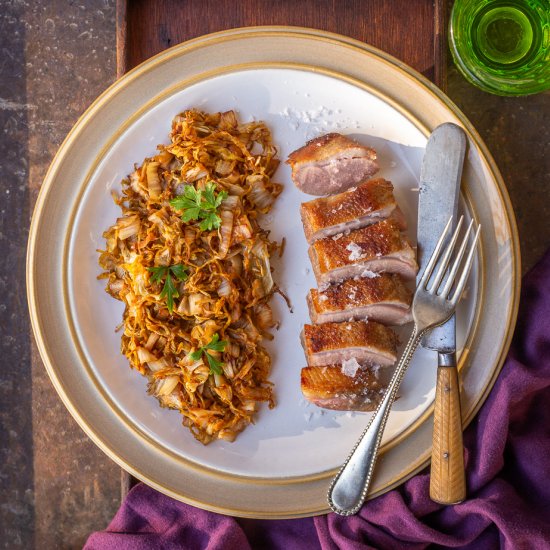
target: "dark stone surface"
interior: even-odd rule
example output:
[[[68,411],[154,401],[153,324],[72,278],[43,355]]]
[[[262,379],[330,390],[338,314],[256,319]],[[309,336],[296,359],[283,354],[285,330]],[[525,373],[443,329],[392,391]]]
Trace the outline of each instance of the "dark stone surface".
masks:
[[[104,528],[119,505],[120,470],[89,441],[64,408],[48,378],[33,343],[26,312],[24,277],[25,250],[30,212],[45,172],[57,148],[76,119],[91,102],[116,77],[114,0],[63,1],[59,0],[0,0],[0,214],[0,251],[4,260],[0,265],[0,362],[0,545],[5,548],[79,548],[92,530]],[[550,244],[549,210],[550,168],[548,155],[550,103],[548,94],[522,98],[502,98],[483,93],[467,83],[452,69],[449,76],[449,95],[472,120],[489,146],[504,176],[515,208],[521,237],[524,271],[532,265]]]
[[[475,126],[491,152],[501,172],[511,198],[515,212],[519,230],[523,273],[532,267],[550,245],[550,154],[550,92],[531,96],[519,97],[500,97],[486,93],[469,84],[452,65],[448,77],[448,95],[468,117]]]
[[[25,2],[23,19],[26,30],[26,64],[27,100],[34,108],[28,111],[29,127],[28,153],[30,165],[29,183],[32,204],[51,160],[68,131],[87,107],[115,78],[115,0],[49,1]],[[32,361],[34,486],[35,517],[34,521],[35,545],[47,548],[80,548],[91,531],[105,527],[119,506],[120,484],[120,469],[92,443],[76,424],[57,395],[33,345]]]
[[[27,180],[28,176],[28,153],[26,149],[28,138],[28,116],[29,106],[26,93],[25,62],[26,31],[22,19],[23,7],[11,2],[3,7],[0,23],[0,127],[2,131],[0,138],[0,247],[2,258],[0,265],[0,358],[0,540],[6,546],[28,548],[32,544],[34,519],[33,494],[33,468],[31,359],[29,341],[29,326],[25,297],[25,252],[28,229],[29,207]]]

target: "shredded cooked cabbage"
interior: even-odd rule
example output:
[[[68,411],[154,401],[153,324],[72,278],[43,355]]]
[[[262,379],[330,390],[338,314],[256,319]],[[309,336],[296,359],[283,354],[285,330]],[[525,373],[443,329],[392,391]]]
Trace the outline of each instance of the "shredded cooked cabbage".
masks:
[[[272,385],[268,378],[272,362],[261,340],[272,337],[267,331],[276,325],[268,302],[277,289],[271,277],[270,256],[279,246],[259,224],[260,214],[268,213],[283,187],[270,180],[278,165],[269,129],[261,122],[239,123],[233,111],[211,114],[189,109],[173,119],[169,145],[158,146],[159,154],[146,159],[122,183],[122,196],[114,197],[123,214],[104,234],[106,249],[100,252],[99,264],[105,270],[99,277],[107,280],[106,292],[125,304],[121,349],[133,368],[149,379],[148,391],[159,400],[161,406],[179,410],[193,435],[204,444],[218,438],[231,441],[252,421],[261,401],[274,406]],[[183,196],[197,197],[197,210],[176,208],[174,204],[189,204]]]

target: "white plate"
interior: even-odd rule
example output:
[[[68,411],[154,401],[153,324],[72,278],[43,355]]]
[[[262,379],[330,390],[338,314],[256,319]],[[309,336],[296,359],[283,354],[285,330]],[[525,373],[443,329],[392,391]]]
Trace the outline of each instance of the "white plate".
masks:
[[[419,75],[387,55],[347,38],[307,29],[260,28],[230,31],[200,38],[172,49],[132,71],[103,94],[75,126],[55,158],[44,183],[31,225],[28,258],[28,284],[31,319],[41,355],[59,395],[84,430],[106,453],[134,475],[171,496],[202,507],[236,515],[275,518],[318,514],[327,510],[326,491],[331,478],[366,424],[368,414],[327,412],[305,404],[300,392],[299,370],[305,363],[298,336],[307,317],[305,294],[314,285],[298,210],[299,203],[309,198],[291,185],[288,167],[282,164],[275,177],[286,186],[273,211],[266,219],[275,239],[288,239],[284,258],[274,263],[276,280],[293,301],[293,315],[276,296],[272,301],[282,326],[269,346],[272,358],[277,407],[272,411],[263,406],[255,425],[248,427],[233,443],[215,442],[204,448],[182,427],[179,413],[159,408],[156,399],[146,396],[144,379],[130,368],[119,350],[119,334],[113,332],[122,315],[122,304],[109,297],[96,277],[99,272],[96,249],[104,246],[100,235],[120,213],[109,196],[136,163],[155,152],[156,144],[166,142],[173,115],[193,106],[210,111],[236,109],[241,120],[263,119],[271,129],[282,159],[308,139],[331,130],[348,134],[379,151],[382,175],[396,184],[396,196],[410,224],[409,234],[414,243],[419,166],[427,137],[434,127],[448,120],[464,126],[470,142],[464,173],[462,209],[483,225],[480,261],[473,274],[468,294],[457,315],[464,422],[471,420],[494,383],[509,343],[517,310],[519,260],[516,231],[508,197],[496,166],[470,124],[450,101]],[[435,355],[422,349],[408,372],[386,430],[384,452],[376,468],[370,496],[395,486],[427,464],[431,441],[430,414],[434,397]]]
[[[240,71],[212,78],[176,92],[150,108],[135,120],[109,149],[91,179],[80,204],[70,240],[69,255],[69,293],[71,310],[83,349],[101,384],[130,420],[164,446],[191,461],[232,474],[273,478],[311,475],[341,465],[371,413],[349,413],[323,410],[307,404],[300,392],[300,370],[305,364],[299,337],[303,324],[309,322],[305,298],[309,289],[316,286],[311,270],[299,212],[299,203],[313,198],[299,191],[291,182],[289,166],[282,163],[273,180],[284,183],[284,190],[272,212],[263,222],[275,240],[287,239],[285,253],[281,261],[274,261],[275,279],[294,305],[292,314],[281,298],[272,299],[275,317],[282,322],[274,340],[266,344],[273,359],[272,380],[275,384],[277,407],[271,411],[264,405],[255,424],[249,427],[232,443],[218,441],[204,447],[182,426],[180,413],[159,408],[157,400],[146,395],[146,380],[128,367],[128,362],[120,353],[120,334],[113,331],[121,323],[123,306],[104,292],[104,282],[95,279],[99,273],[97,249],[105,248],[101,234],[120,216],[120,209],[112,202],[111,189],[120,192],[120,181],[132,171],[134,165],[155,154],[155,144],[167,143],[172,118],[185,109],[196,107],[209,112],[222,111],[237,107],[239,120],[263,119],[272,131],[281,161],[312,137],[334,130],[350,136],[378,150],[381,169],[379,175],[393,181],[397,199],[407,218],[413,242],[415,236],[419,172],[426,138],[406,117],[370,93],[340,80],[311,72],[285,69],[262,69]],[[433,352],[421,349],[416,355],[402,385],[401,396],[390,413],[383,443],[395,437],[421,417],[434,398],[435,370],[424,367],[433,363]],[[463,345],[475,308],[476,287],[458,318],[459,347]],[[399,331],[406,337],[409,329]]]

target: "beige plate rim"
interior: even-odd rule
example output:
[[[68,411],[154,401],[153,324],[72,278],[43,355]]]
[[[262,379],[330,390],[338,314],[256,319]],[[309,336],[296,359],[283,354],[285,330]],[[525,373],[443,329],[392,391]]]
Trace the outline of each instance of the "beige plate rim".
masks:
[[[316,37],[322,41],[329,40],[347,44],[383,59],[399,70],[405,72],[419,83],[424,85],[458,117],[482,152],[490,168],[499,187],[498,191],[504,204],[512,238],[512,250],[515,263],[515,276],[513,298],[508,334],[503,342],[498,364],[494,370],[492,379],[480,396],[474,407],[468,411],[465,425],[471,420],[487,396],[501,367],[505,353],[508,347],[517,312],[519,280],[519,257],[515,221],[503,182],[492,158],[474,129],[464,116],[443,94],[423,77],[390,56],[371,47],[348,38],[309,29],[281,27],[265,27],[230,30],[205,36],[174,47],[145,62],[106,90],[90,107],[75,125],[61,146],[49,169],[33,215],[29,239],[27,281],[28,296],[32,325],[42,358],[54,385],[67,407],[85,431],[106,453],[123,467],[164,492],[171,494],[170,488],[159,486],[142,472],[137,471],[133,466],[119,457],[103,444],[100,437],[78,412],[68,397],[62,381],[58,377],[45,341],[35,302],[37,296],[36,275],[33,269],[33,253],[36,253],[36,228],[43,209],[46,195],[53,183],[52,175],[64,149],[73,138],[78,128],[86,124],[87,118],[113,95],[124,88],[124,83],[136,77],[143,71],[151,70],[159,63],[165,62],[173,56],[185,55],[187,48],[199,47],[205,41],[239,40],[240,36],[252,33],[275,36],[305,34],[309,38]],[[237,509],[231,510],[226,507],[220,509],[207,503],[197,502],[182,495],[171,493],[175,497],[202,507],[236,515],[251,516],[249,512]],[[427,457],[422,457],[413,465],[407,474],[389,483],[375,494],[383,492],[402,482],[427,464]],[[326,73],[333,73],[334,77],[353,80],[344,74],[340,74],[318,67],[310,66],[309,70]],[[314,476],[308,476],[304,481],[331,476],[334,472],[330,471]],[[271,63],[276,66],[293,66],[308,69],[299,63]],[[284,484],[301,482],[301,479],[292,478],[275,481]],[[308,515],[326,512],[324,508],[290,516]],[[201,73],[192,80],[203,80],[210,77]],[[246,478],[240,478],[241,482],[255,482]],[[239,65],[233,65],[233,70],[239,70]],[[412,113],[407,113],[409,119],[414,119]],[[289,517],[279,513],[276,517]],[[423,423],[430,412],[421,419]],[[225,67],[226,72],[232,69]],[[423,126],[416,121],[418,127]],[[177,84],[183,86],[189,84]]]

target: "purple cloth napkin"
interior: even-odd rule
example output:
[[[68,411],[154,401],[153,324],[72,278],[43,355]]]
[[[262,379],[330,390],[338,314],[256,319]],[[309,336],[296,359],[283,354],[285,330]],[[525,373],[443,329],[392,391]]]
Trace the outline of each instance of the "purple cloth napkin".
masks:
[[[132,489],[106,531],[91,534],[86,544],[85,549],[206,549],[211,550],[282,549],[320,549],[324,550],[377,548],[384,549],[422,549],[429,547],[473,549],[550,549],[550,250],[524,279],[519,318],[514,339],[506,362],[489,397],[465,434],[468,500],[455,506],[443,507],[429,500],[429,475],[426,471],[414,477],[399,488],[366,503],[357,516],[345,518],[332,513],[319,517],[291,520],[243,520],[200,510],[167,497],[141,483]]]

